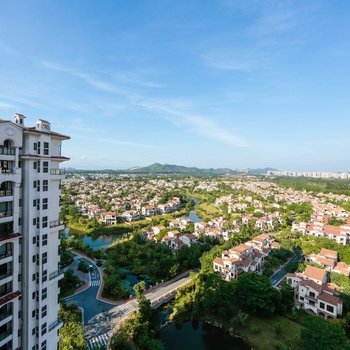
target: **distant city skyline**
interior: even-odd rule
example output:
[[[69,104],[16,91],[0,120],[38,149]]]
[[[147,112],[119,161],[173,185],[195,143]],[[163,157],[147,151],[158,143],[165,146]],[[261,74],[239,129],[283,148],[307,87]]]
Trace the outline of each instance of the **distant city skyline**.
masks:
[[[350,115],[349,83],[350,73],[350,3],[329,1],[227,0],[209,1],[107,1],[101,2],[71,1],[49,2],[42,0],[14,0],[2,3],[0,14],[0,119],[11,119],[15,112],[25,114],[27,126],[33,124],[37,118],[49,119],[54,129],[72,137],[64,146],[64,151],[71,159],[65,166],[81,169],[124,169],[136,166],[146,166],[156,162],[206,168],[276,168],[280,170],[350,172]]]

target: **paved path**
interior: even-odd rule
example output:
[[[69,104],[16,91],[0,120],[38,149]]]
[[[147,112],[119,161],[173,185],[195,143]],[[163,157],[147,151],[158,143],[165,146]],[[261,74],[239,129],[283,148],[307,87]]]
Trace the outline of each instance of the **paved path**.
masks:
[[[120,305],[112,307],[108,311],[98,314],[88,321],[85,327],[89,350],[92,350],[101,346],[106,346],[112,334],[113,330],[120,322],[124,317],[137,310],[138,307],[136,299],[133,299]],[[152,305],[157,305],[171,298],[175,293],[178,288],[186,284],[191,280],[188,272],[172,281],[152,288],[145,292],[146,297],[151,301]]]
[[[302,256],[302,252],[299,250],[297,250],[292,258],[288,261],[277,271],[270,277],[270,280],[273,286],[277,286],[280,281],[284,278],[287,273],[288,272],[284,269],[287,265],[287,264],[300,261],[300,260]]]
[[[82,272],[79,272],[79,277],[88,281],[88,288],[79,293],[69,296],[63,301],[66,303],[75,303],[84,310],[84,324],[88,324],[86,323],[97,314],[104,312],[112,308],[115,304],[112,304],[97,300],[96,298],[101,282],[101,278],[100,273],[96,265],[83,257],[76,255],[74,257],[74,261],[71,266],[75,271],[80,261],[84,262],[88,265],[93,265],[93,269],[91,272],[83,274]]]

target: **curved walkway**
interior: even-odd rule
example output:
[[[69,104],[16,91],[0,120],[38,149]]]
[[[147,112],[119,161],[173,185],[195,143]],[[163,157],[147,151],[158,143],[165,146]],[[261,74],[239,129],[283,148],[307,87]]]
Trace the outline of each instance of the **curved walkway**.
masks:
[[[74,257],[75,263],[77,264],[81,261],[85,262],[88,265],[93,265],[93,269],[91,272],[84,274],[83,278],[87,282],[82,290],[79,290],[74,294],[65,298],[64,301],[66,303],[76,303],[78,307],[82,308],[84,311],[84,315],[83,319],[85,325],[92,318],[97,314],[105,312],[112,308],[116,303],[107,302],[103,300],[99,300],[98,295],[100,291],[101,283],[101,274],[100,270],[96,265],[93,260],[74,252],[75,256]]]

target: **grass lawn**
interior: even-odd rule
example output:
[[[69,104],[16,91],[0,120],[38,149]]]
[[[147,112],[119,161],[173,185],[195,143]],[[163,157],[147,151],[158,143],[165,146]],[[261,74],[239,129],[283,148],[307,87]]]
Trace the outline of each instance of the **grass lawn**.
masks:
[[[300,350],[299,340],[300,332],[303,327],[299,324],[283,316],[276,316],[271,319],[264,319],[253,317],[251,316],[245,326],[239,331],[249,342],[253,347],[254,350],[267,350],[280,349],[275,345],[280,344],[289,344],[291,349]]]
[[[217,209],[213,204],[207,203],[202,203],[198,204],[195,210],[197,214],[198,215],[204,219],[211,219],[221,214],[220,210]]]

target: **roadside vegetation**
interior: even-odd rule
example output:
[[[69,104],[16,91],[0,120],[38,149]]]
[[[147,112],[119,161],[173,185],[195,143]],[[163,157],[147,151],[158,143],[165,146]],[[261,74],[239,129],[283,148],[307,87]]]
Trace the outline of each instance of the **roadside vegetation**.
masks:
[[[81,320],[82,315],[77,309],[75,304],[71,304],[69,305],[61,305],[59,313],[59,317],[64,323],[63,327],[59,330],[59,350],[87,350],[88,348],[86,341],[85,342],[84,329]]]
[[[121,324],[114,336],[112,337],[110,346],[111,350],[125,350],[130,349],[139,350],[165,350],[165,349],[162,343],[157,337],[157,331],[159,330],[160,324],[158,311],[151,308],[150,302],[144,295],[144,293],[146,286],[144,282],[139,282],[134,288],[139,308],[136,312]]]

